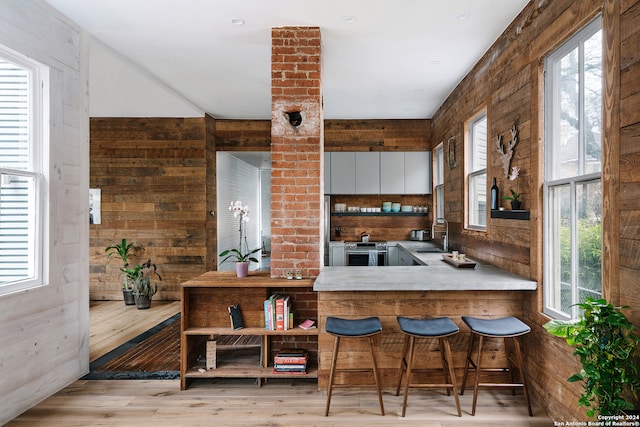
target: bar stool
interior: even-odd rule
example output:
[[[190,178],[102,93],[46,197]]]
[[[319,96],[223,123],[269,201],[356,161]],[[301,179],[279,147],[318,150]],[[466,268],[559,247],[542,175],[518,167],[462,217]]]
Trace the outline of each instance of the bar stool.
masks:
[[[464,393],[469,366],[471,364],[475,370],[474,391],[472,415],[475,415],[478,391],[478,387],[511,387],[515,396],[515,387],[523,388],[524,394],[528,409],[529,416],[533,416],[527,389],[520,343],[517,337],[530,333],[530,327],[518,319],[512,316],[496,319],[481,319],[462,315],[463,320],[471,330],[471,332],[465,365],[462,386],[460,395]],[[483,341],[483,337],[496,338],[503,338],[508,365],[508,369],[511,376],[511,383],[479,383],[480,371],[502,371],[506,369],[499,369],[481,368],[481,360]],[[476,335],[479,339],[476,361],[472,360],[471,356]],[[518,368],[522,382],[516,383],[513,369],[514,365]],[[514,346],[515,360],[511,357],[508,338],[510,338]]]
[[[402,417],[405,417],[409,387],[434,388],[446,388],[447,395],[451,395],[449,389],[453,389],[458,416],[461,416],[461,411],[450,345],[448,337],[458,333],[459,329],[451,319],[446,317],[427,319],[415,319],[398,316],[397,320],[401,330],[405,335],[400,367],[400,373],[396,390],[396,396],[398,396],[404,371],[406,367],[406,378],[402,411]],[[416,338],[438,339],[445,383],[411,383],[411,376],[413,364]],[[408,362],[407,359],[407,349],[408,351]]]
[[[325,416],[328,416],[334,379],[336,371],[344,372],[365,371],[372,370],[376,385],[381,414],[385,416],[380,383],[378,375],[377,366],[373,346],[373,336],[381,333],[382,327],[378,317],[372,317],[361,319],[345,319],[333,317],[327,317],[325,328],[326,332],[335,337],[331,366],[326,405]],[[340,340],[342,338],[360,338],[368,337],[372,362],[372,369],[342,369],[336,370],[336,363]]]

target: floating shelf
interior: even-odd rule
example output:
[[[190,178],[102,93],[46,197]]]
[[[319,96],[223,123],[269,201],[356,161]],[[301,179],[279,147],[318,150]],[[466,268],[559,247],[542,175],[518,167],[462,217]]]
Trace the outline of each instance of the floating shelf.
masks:
[[[522,220],[530,220],[530,210],[491,210],[491,218],[509,219]]]
[[[428,213],[422,212],[331,212],[331,216],[428,216]]]

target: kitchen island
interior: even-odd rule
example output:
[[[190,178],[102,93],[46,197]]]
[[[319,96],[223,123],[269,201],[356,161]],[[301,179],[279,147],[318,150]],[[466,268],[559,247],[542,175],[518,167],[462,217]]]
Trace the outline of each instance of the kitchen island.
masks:
[[[461,333],[451,338],[452,349],[456,373],[461,381],[469,335],[469,331],[461,320],[461,316],[493,317],[514,316],[523,319],[524,295],[537,289],[537,282],[524,278],[489,265],[479,263],[473,268],[457,268],[443,261],[443,253],[411,250],[412,256],[425,265],[370,267],[324,267],[313,285],[318,297],[318,322],[319,326],[318,351],[319,366],[318,375],[319,388],[327,387],[334,338],[323,331],[327,316],[354,318],[378,316],[383,326],[383,333],[375,337],[375,352],[384,387],[394,387],[396,383],[403,340],[395,317],[402,316],[418,318],[448,316],[459,326]],[[349,342],[349,351],[339,355],[339,363],[346,368],[356,368],[370,365],[369,349],[366,340]],[[436,343],[419,341],[415,369],[441,368],[440,354]],[[486,340],[484,365],[498,367],[507,366],[501,340]],[[342,374],[341,380],[347,384],[368,384],[372,381],[366,373]],[[525,351],[528,346],[525,338]]]

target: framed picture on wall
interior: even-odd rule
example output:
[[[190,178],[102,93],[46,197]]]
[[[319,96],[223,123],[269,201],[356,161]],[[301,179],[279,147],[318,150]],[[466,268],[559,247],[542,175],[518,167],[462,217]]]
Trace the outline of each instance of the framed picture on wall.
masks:
[[[101,189],[89,189],[89,224],[101,224]]]

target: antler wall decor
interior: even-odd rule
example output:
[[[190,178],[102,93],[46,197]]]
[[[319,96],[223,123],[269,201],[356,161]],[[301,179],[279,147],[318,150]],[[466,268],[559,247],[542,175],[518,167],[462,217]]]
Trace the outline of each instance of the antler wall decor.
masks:
[[[505,151],[502,141],[502,135],[498,135],[496,141],[497,151],[500,155],[502,160],[505,177],[509,177],[510,162],[512,158],[513,154],[513,147],[517,144],[518,140],[518,132],[515,124],[510,130],[512,138],[509,142]]]

